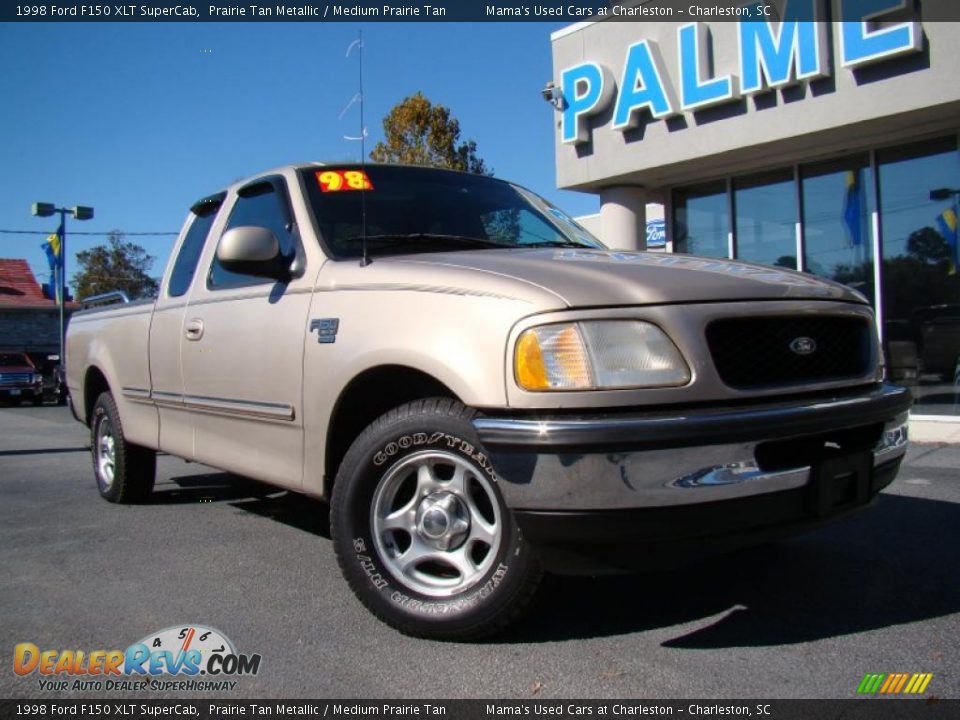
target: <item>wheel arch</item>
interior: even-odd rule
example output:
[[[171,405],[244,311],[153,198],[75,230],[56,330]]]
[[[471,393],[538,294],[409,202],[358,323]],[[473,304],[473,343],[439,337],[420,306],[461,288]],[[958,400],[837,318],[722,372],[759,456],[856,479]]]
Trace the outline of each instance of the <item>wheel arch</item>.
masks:
[[[446,397],[462,402],[455,392],[435,377],[421,370],[403,365],[382,365],[367,369],[353,377],[342,390],[333,407],[328,426],[324,462],[324,496],[330,498],[337,471],[349,447],[366,427],[385,412],[411,401],[435,397]]]
[[[83,420],[89,426],[94,405],[97,399],[103,392],[112,391],[105,374],[100,368],[95,365],[91,365],[84,373],[83,388]]]

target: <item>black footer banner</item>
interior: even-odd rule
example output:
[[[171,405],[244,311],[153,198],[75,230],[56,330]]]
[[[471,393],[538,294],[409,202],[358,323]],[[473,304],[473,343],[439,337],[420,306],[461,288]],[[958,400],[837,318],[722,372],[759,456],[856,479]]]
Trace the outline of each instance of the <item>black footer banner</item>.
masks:
[[[149,718],[197,718],[201,720],[226,720],[236,718],[381,718],[385,720],[448,718],[452,720],[485,720],[504,717],[571,719],[658,717],[687,718],[714,718],[745,717],[782,720],[814,718],[818,720],[840,719],[847,720],[865,719],[934,720],[960,718],[960,700],[941,700],[931,697],[913,699],[877,697],[845,700],[456,700],[142,700],[0,700],[0,720],[24,719],[47,720],[54,718],[95,718],[115,720]]]

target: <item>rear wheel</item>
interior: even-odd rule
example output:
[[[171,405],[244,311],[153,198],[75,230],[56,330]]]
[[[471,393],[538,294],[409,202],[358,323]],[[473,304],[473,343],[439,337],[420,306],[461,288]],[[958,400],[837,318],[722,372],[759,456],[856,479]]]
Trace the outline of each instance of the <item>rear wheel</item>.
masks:
[[[101,496],[111,502],[122,503],[143,502],[151,493],[155,482],[156,456],[154,451],[129,442],[124,437],[122,424],[114,399],[108,391],[99,396],[94,406],[91,425],[91,442],[94,472]]]
[[[470,422],[474,412],[447,398],[412,402],[380,417],[354,442],[341,465],[334,488],[331,521],[338,562],[354,593],[377,617],[401,631],[416,636],[443,639],[471,639],[497,632],[517,617],[533,596],[540,577],[540,569],[501,497],[496,476]]]

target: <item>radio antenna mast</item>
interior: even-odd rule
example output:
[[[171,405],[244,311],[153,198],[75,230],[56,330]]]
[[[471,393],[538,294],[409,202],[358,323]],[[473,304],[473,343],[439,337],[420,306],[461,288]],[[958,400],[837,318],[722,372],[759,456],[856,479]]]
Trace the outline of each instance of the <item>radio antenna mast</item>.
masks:
[[[358,30],[357,34],[360,44],[359,50],[360,54],[360,170],[363,174],[363,181],[360,186],[360,233],[363,237],[363,258],[360,262],[360,267],[365,267],[370,264],[370,259],[367,255],[367,129],[363,122],[363,30]]]
[[[341,118],[354,102],[359,102],[360,122],[360,134],[357,138],[345,136],[347,140],[359,140],[361,144],[361,156],[360,163],[363,180],[360,190],[361,210],[361,244],[362,256],[360,266],[365,267],[370,264],[367,249],[366,196],[367,179],[365,167],[366,154],[365,149],[365,140],[368,133],[364,123],[364,98],[363,75],[363,37],[361,28],[358,32],[358,38],[349,45],[346,54],[347,58],[354,48],[358,48],[359,58],[359,91],[341,113]]]
[[[361,157],[361,169],[363,176],[361,187],[361,220],[362,254],[361,267],[365,267],[370,263],[367,250],[366,206],[365,199],[367,179],[365,168],[365,140],[367,132],[364,123],[364,97],[363,74],[363,37],[361,28],[358,32],[359,48],[359,87],[360,99],[359,103],[360,119]]]

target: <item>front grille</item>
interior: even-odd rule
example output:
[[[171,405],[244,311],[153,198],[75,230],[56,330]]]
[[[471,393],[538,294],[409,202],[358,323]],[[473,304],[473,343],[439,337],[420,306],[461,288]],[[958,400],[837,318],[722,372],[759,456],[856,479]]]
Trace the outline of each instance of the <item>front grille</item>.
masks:
[[[793,316],[789,317],[737,318],[717,320],[709,324],[706,331],[707,340],[715,366],[722,380],[729,386],[740,389],[752,389],[796,385],[811,382],[831,381],[863,377],[870,371],[873,360],[872,333],[867,319],[847,316]]]
[[[0,373],[0,387],[27,385],[31,384],[32,373],[26,372],[22,372],[20,373]]]

